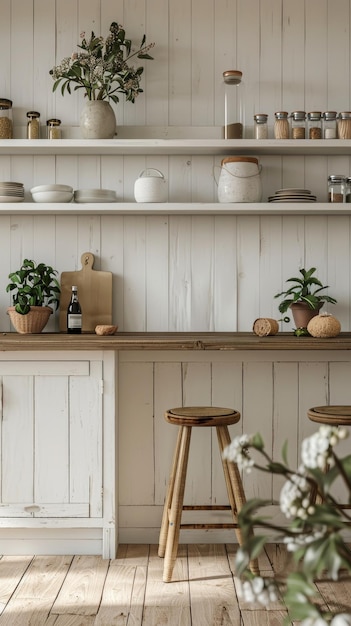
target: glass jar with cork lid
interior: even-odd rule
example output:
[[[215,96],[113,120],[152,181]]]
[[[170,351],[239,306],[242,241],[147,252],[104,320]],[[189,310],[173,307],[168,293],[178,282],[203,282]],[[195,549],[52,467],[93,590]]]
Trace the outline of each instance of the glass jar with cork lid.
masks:
[[[13,139],[13,132],[12,109],[12,101],[8,99],[4,98],[0,98],[0,139]]]
[[[224,139],[242,139],[244,134],[243,95],[243,91],[242,72],[238,70],[228,70],[223,72],[224,88]]]
[[[48,120],[47,121],[47,138],[50,139],[61,139],[61,130],[60,126],[61,124],[61,120],[53,118]]]

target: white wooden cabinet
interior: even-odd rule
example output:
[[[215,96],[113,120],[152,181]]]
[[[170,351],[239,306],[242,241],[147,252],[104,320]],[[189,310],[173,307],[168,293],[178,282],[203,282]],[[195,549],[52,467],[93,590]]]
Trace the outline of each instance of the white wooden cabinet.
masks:
[[[27,536],[29,552],[34,529],[38,540],[41,531],[42,542],[46,549],[48,539],[47,530],[61,530],[62,537],[69,537],[71,529],[81,529],[84,537],[88,528],[95,537],[91,547],[88,540],[83,541],[86,551],[97,551],[107,556],[115,556],[114,435],[114,416],[104,403],[104,378],[113,375],[113,371],[108,372],[108,360],[100,355],[70,354],[12,354],[0,359],[1,418],[0,425],[1,449],[0,461],[1,479],[0,504],[0,552],[11,553],[6,529],[20,529],[21,545]],[[113,393],[113,386],[109,385],[109,394]]]

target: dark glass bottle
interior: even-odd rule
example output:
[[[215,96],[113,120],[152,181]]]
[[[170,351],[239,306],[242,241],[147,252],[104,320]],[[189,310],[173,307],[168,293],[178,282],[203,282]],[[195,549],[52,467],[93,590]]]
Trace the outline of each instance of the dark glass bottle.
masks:
[[[72,286],[72,290],[71,299],[67,311],[67,333],[74,334],[80,334],[82,331],[82,313],[80,304],[78,298],[77,286]]]

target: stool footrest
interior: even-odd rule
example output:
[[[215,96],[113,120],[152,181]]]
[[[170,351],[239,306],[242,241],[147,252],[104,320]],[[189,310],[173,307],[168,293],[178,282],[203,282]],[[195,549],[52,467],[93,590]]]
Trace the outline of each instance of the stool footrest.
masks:
[[[184,511],[193,510],[231,510],[231,506],[229,505],[185,505],[182,507]]]
[[[195,529],[233,529],[238,528],[238,524],[228,523],[195,523],[193,524],[180,524],[180,529],[186,529],[190,530]]]

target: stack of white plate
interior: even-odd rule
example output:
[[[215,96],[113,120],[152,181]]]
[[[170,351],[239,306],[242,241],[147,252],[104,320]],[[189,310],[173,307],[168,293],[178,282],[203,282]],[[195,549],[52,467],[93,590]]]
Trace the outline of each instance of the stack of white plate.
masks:
[[[268,197],[268,202],[316,202],[316,196],[311,194],[311,191],[307,189],[291,188],[285,188],[276,191],[274,195]]]
[[[78,203],[101,203],[116,202],[117,200],[116,192],[114,190],[102,189],[86,189],[82,190],[74,190],[74,201]]]
[[[22,202],[24,199],[24,187],[22,183],[12,182],[0,182],[0,202]]]
[[[35,202],[60,203],[64,203],[71,202],[73,195],[73,189],[71,186],[60,184],[51,184],[49,185],[43,185],[37,186],[31,189],[32,198]]]

